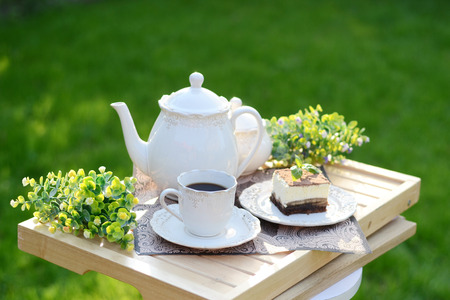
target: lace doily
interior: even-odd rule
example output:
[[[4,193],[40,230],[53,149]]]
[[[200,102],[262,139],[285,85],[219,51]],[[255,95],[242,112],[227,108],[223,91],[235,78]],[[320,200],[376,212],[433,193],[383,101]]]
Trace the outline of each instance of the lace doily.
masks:
[[[162,208],[156,199],[161,192],[148,176],[135,169],[133,173],[138,180],[135,195],[141,202],[133,210],[143,213],[138,222],[138,227],[134,230],[135,240],[135,250],[140,255],[171,254],[268,254],[296,250],[315,250],[345,253],[364,254],[371,253],[370,247],[357,221],[353,216],[337,224],[317,227],[300,227],[280,225],[261,220],[261,231],[255,239],[251,241],[238,246],[216,250],[206,250],[194,249],[178,245],[165,240],[159,236],[152,230],[150,223],[153,213]],[[253,174],[239,178],[236,200],[244,189],[257,182],[265,181],[270,175],[270,171],[258,171]],[[240,206],[237,199],[235,205]],[[169,205],[171,200],[166,199]],[[150,202],[154,204],[143,204]]]

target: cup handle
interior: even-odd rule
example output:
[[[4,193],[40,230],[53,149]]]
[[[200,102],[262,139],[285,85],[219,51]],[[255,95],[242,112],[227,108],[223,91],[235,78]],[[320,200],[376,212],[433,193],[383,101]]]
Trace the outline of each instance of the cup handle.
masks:
[[[181,193],[177,190],[173,188],[167,188],[161,192],[159,199],[160,203],[164,209],[168,211],[171,214],[182,222],[183,222],[182,218],[181,217],[178,213],[176,213],[170,209],[168,207],[165,201],[165,199],[166,195],[171,194],[175,194],[178,198],[180,202],[181,197]]]
[[[255,119],[257,123],[258,127],[258,134],[256,142],[252,149],[247,156],[241,163],[238,167],[237,174],[234,176],[237,178],[243,173],[258,149],[261,144],[263,136],[263,132],[265,129],[263,126],[262,119],[259,113],[252,107],[244,106],[245,107],[240,107],[234,110],[230,120],[235,127],[235,124],[237,117],[245,113],[251,114]]]

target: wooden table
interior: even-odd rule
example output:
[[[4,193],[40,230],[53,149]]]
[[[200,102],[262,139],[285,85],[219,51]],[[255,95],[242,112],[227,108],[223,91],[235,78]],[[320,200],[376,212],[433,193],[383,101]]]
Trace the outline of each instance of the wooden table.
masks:
[[[18,246],[22,250],[80,274],[90,271],[96,271],[130,284],[137,288],[145,299],[203,299],[292,299],[296,297],[304,299],[315,295],[414,235],[416,230],[416,224],[406,220],[399,215],[418,201],[420,190],[420,178],[415,177],[353,161],[348,161],[341,165],[327,166],[326,170],[333,183],[353,194],[357,200],[358,206],[355,216],[368,240],[373,253],[364,255],[346,254],[318,251],[295,251],[270,255],[165,255],[143,256],[121,250],[119,246],[99,239],[88,240],[84,238],[58,232],[54,234],[49,233],[45,225],[35,224],[32,219],[23,222],[18,225]]]

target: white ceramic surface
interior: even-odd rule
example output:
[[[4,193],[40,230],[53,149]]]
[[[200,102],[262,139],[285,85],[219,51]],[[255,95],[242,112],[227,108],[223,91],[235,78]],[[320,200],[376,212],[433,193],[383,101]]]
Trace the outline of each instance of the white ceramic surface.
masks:
[[[229,221],[231,217],[234,205],[237,182],[234,177],[222,171],[212,170],[193,170],[179,174],[177,179],[178,189],[168,188],[161,192],[159,199],[162,206],[165,209],[183,223],[191,233],[200,236],[214,236],[221,232]],[[222,186],[225,190],[211,191],[204,191],[191,189],[187,186],[197,183],[210,183]],[[179,213],[171,210],[165,202],[166,195],[177,195],[179,206]]]
[[[246,209],[256,216],[267,221],[279,224],[293,226],[306,226],[304,227],[331,225],[345,220],[354,214],[356,210],[357,203],[353,196],[340,188],[331,184],[328,201],[327,211],[321,213],[301,214],[293,214],[288,216],[281,213],[277,207],[271,202],[270,197],[272,190],[272,181],[268,180],[260,183],[256,183],[243,191],[239,198],[241,205]]]
[[[363,269],[360,268],[354,272],[328,288],[322,292],[310,299],[312,300],[347,300],[352,298],[358,291],[361,284],[362,278]]]
[[[193,248],[212,250],[237,246],[254,239],[261,230],[259,220],[245,210],[234,207],[231,219],[220,234],[213,237],[200,237],[193,235],[185,228],[184,224],[164,209],[155,212],[150,222],[153,229],[157,234],[168,241],[176,244]],[[178,204],[168,205],[174,211],[176,212],[180,209]]]
[[[158,101],[161,111],[154,124],[147,142],[140,139],[130,113],[126,104],[122,102],[111,103],[111,105],[119,115],[128,152],[134,164],[144,173],[150,176],[160,190],[168,187],[175,188],[177,176],[182,172],[194,169],[212,169],[221,170],[238,177],[243,173],[258,149],[262,139],[263,126],[261,117],[257,111],[250,107],[241,107],[231,112],[231,105],[224,97],[220,97],[211,91],[201,87],[203,80],[203,75],[197,72],[190,75],[191,86],[165,96]],[[244,160],[240,161],[234,131],[236,119],[244,114],[253,116],[258,127],[258,136]]]
[[[243,114],[236,119],[235,130],[235,134],[237,142],[237,146],[239,155],[239,161],[242,162],[248,155],[259,137],[258,125],[254,117],[249,114]],[[272,141],[265,128],[264,119],[263,124],[264,129],[262,135],[262,139],[258,149],[243,172],[242,175],[252,174],[268,160],[271,154],[272,146]],[[249,107],[247,106],[242,106],[242,100],[234,96],[230,101],[232,110],[233,111],[241,107]]]

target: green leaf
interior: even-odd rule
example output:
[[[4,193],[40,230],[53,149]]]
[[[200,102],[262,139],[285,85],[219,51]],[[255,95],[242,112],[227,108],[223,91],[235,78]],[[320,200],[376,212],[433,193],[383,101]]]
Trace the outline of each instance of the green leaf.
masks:
[[[320,172],[320,170],[318,168],[311,164],[304,164],[303,166],[303,170],[304,169],[313,174],[321,173]]]
[[[298,155],[295,155],[295,162],[298,167],[301,167],[302,163],[302,161]]]
[[[50,197],[54,197],[54,196],[57,192],[58,191],[57,188],[54,188],[50,191],[49,195]]]
[[[50,198],[49,194],[45,191],[43,191],[42,194],[42,200],[46,202],[48,202]]]
[[[104,173],[104,177],[107,183],[113,175],[114,174],[110,171]]]
[[[96,181],[97,185],[101,187],[105,187],[104,186],[106,182],[105,179],[102,175],[98,175],[100,176],[97,176]]]
[[[133,234],[129,233],[130,234],[126,234],[123,238],[123,241],[128,242],[130,242],[134,240],[134,238]]]
[[[292,177],[293,180],[295,181],[301,178],[303,174],[303,172],[301,168],[296,165],[290,168]]]
[[[82,215],[85,221],[85,222],[89,222],[90,220],[90,214],[88,210],[87,209],[83,209],[82,211]]]
[[[354,129],[357,125],[357,121],[353,121],[349,122],[349,123],[347,127],[350,129]]]

